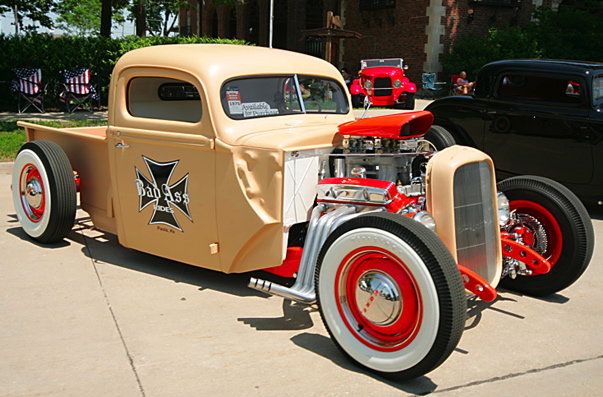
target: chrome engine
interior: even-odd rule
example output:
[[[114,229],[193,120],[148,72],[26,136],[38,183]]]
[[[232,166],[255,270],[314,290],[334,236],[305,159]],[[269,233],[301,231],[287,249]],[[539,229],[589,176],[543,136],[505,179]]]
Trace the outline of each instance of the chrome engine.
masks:
[[[339,154],[335,152],[329,155],[329,160],[322,160],[320,178],[333,177],[339,178],[354,177],[376,179],[395,183],[399,190],[408,195],[424,194],[425,176],[425,165],[435,151],[427,141],[415,138],[406,140],[374,137],[349,137],[344,140]]]

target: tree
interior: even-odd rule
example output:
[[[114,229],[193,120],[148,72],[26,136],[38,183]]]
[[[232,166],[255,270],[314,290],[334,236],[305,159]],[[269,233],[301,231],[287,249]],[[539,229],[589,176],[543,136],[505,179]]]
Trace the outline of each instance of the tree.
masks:
[[[107,38],[111,36],[112,19],[113,9],[112,11],[113,4],[113,0],[101,0],[102,5],[101,10],[100,33],[100,35]]]
[[[147,23],[147,29],[151,36],[168,36],[177,26],[178,19],[180,8],[190,6],[186,1],[178,0],[172,0],[162,1],[150,0],[146,9]]]
[[[491,29],[485,36],[472,34],[465,38],[457,41],[452,48],[452,52],[443,58],[443,65],[445,70],[452,74],[464,70],[471,76],[475,76],[484,64],[496,60],[518,58],[540,58],[540,50],[538,44],[531,35],[527,33],[521,27],[512,27],[503,30]]]
[[[542,49],[543,56],[549,58],[586,60],[591,61],[603,61],[603,44],[601,33],[603,29],[603,4],[599,1],[574,1],[568,4],[564,1],[557,11],[542,7],[537,8],[534,14],[536,21],[532,26],[528,26],[525,30],[532,35]]]
[[[136,30],[136,35],[140,37],[146,37],[146,4],[145,0],[135,0],[132,14],[134,15],[135,24]]]
[[[95,35],[99,34],[104,37],[110,37],[113,22],[124,22],[124,18],[122,12],[128,4],[128,0],[60,0],[53,8],[53,12],[57,14],[56,26],[64,30],[68,33],[78,35]]]
[[[56,5],[54,10],[58,15],[56,21],[57,27],[64,30],[69,33],[80,35],[98,34],[100,30],[101,0],[89,0],[85,1],[77,0],[62,0]]]
[[[19,30],[32,31],[36,30],[35,22],[38,22],[42,26],[49,28],[53,27],[52,19],[48,16],[54,4],[54,0],[9,0],[7,1],[3,1],[0,5],[0,15],[11,14],[15,16],[15,32],[17,36],[19,34]],[[32,24],[24,24],[25,19],[32,21]]]
[[[454,43],[450,53],[443,60],[444,69],[450,73],[466,70],[469,74],[474,76],[483,65],[496,60],[518,58],[549,58],[591,61],[603,62],[603,41],[600,36],[603,29],[603,2],[591,0],[574,0],[569,2],[564,0],[557,11],[546,7],[540,7],[535,10],[534,15],[535,22],[525,27],[512,27],[504,29],[491,29],[486,36],[471,35]]]

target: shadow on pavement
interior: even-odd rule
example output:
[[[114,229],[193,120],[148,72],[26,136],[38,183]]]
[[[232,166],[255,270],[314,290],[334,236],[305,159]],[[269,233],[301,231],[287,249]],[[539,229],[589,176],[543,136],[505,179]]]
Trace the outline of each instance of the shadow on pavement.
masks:
[[[299,330],[308,329],[314,326],[310,313],[316,311],[316,308],[308,305],[297,303],[287,299],[283,299],[283,316],[274,318],[238,318],[237,320],[259,331]]]
[[[291,338],[292,342],[296,345],[318,355],[330,360],[335,364],[351,372],[362,374],[387,384],[402,391],[418,395],[426,395],[436,390],[437,386],[426,375],[412,380],[397,382],[386,379],[367,370],[360,368],[350,360],[336,347],[331,339],[323,335],[306,332],[295,336]]]

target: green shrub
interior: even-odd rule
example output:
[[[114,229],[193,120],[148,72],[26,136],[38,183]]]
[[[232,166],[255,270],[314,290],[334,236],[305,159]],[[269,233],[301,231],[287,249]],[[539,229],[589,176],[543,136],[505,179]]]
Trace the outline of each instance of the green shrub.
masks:
[[[0,111],[16,111],[15,98],[10,94],[8,83],[15,78],[14,68],[23,67],[41,68],[43,73],[43,82],[48,83],[48,90],[45,99],[45,108],[63,108],[57,97],[62,87],[62,70],[80,67],[86,67],[92,70],[101,92],[102,104],[106,105],[109,82],[113,67],[121,55],[131,50],[142,47],[164,44],[191,43],[213,43],[248,44],[241,40],[229,39],[218,39],[203,37],[154,37],[142,38],[133,36],[117,39],[110,39],[96,36],[84,37],[61,36],[55,37],[45,34],[30,34],[23,36],[14,36],[0,35],[0,51],[3,55],[0,59],[0,80],[5,82],[4,87],[0,87]]]

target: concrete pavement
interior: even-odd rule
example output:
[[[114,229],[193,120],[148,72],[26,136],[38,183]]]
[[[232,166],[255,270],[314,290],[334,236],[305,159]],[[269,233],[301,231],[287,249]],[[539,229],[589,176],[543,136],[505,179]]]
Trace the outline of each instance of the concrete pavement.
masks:
[[[583,277],[568,289],[543,300],[503,291],[494,303],[470,301],[465,332],[458,347],[444,364],[428,375],[409,382],[394,383],[364,371],[345,359],[330,340],[316,308],[293,304],[247,289],[248,275],[227,275],[185,265],[121,247],[113,236],[95,230],[85,212],[78,212],[76,227],[63,243],[43,247],[27,238],[17,222],[10,194],[10,176],[5,173],[0,175],[0,396],[125,396],[328,396],[361,395],[398,396],[429,394],[451,396],[599,396],[603,387],[603,339],[599,333],[603,325],[603,305],[601,297],[603,249],[597,248],[594,259]],[[599,242],[603,237],[603,222],[598,214],[593,221]]]

